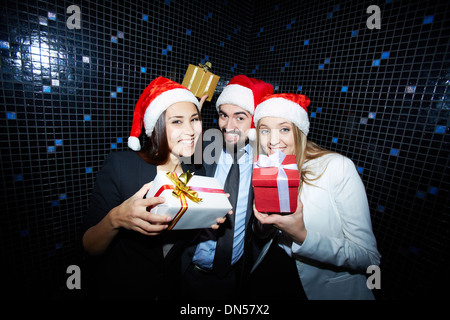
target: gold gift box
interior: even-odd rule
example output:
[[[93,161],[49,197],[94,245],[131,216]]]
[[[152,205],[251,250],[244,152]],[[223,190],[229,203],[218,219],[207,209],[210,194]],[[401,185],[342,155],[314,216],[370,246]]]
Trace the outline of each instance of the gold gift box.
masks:
[[[197,66],[190,64],[189,65],[182,83],[182,85],[186,87],[191,90],[194,95],[199,98],[206,94],[208,95],[207,101],[211,101],[212,98],[220,77],[207,70],[211,68],[211,63],[207,62],[204,65],[200,64]]]

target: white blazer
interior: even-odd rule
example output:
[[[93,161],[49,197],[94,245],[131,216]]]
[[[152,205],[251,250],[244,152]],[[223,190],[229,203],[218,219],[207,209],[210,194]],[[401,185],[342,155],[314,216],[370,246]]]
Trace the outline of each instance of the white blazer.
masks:
[[[280,246],[295,258],[299,276],[308,299],[374,299],[373,295],[366,285],[366,270],[369,265],[379,265],[381,257],[377,249],[376,242],[372,229],[368,204],[364,186],[354,164],[350,159],[338,154],[329,154],[304,164],[316,174],[324,173],[318,180],[312,181],[314,186],[303,184],[301,198],[303,205],[303,213],[307,236],[302,244],[295,243],[288,237],[281,233],[276,238]],[[266,254],[273,238],[264,247],[255,264],[252,271],[256,268]]]

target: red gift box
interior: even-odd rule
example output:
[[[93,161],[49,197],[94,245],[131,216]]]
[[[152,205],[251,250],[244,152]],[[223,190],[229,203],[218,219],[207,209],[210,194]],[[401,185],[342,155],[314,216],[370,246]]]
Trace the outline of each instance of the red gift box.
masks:
[[[255,207],[260,212],[282,213],[293,212],[297,209],[297,198],[300,179],[295,157],[294,155],[285,155],[280,152],[271,156],[260,155],[256,158],[256,162],[253,171],[252,183],[254,190]]]

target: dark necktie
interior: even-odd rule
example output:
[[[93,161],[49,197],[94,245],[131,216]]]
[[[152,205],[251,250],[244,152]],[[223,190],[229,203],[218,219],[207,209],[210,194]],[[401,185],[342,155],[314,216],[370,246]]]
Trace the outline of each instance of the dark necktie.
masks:
[[[233,155],[233,163],[226,179],[224,187],[224,191],[230,194],[229,200],[232,206],[233,213],[231,216],[227,215],[226,221],[219,227],[217,235],[217,242],[214,261],[213,270],[221,277],[225,276],[230,269],[232,256],[234,235],[234,229],[236,210],[239,187],[239,165],[237,161],[244,152],[242,151]]]

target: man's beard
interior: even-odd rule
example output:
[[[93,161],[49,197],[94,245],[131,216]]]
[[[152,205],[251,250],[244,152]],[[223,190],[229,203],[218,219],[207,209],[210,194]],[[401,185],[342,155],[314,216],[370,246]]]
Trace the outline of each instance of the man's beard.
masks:
[[[235,153],[240,149],[247,145],[249,141],[248,137],[245,138],[245,141],[242,142],[242,132],[238,130],[232,130],[228,131],[225,129],[221,129],[223,137],[225,137],[225,133],[237,134],[239,137],[237,143],[227,143],[225,138],[223,138],[223,146],[227,151],[229,153]]]

